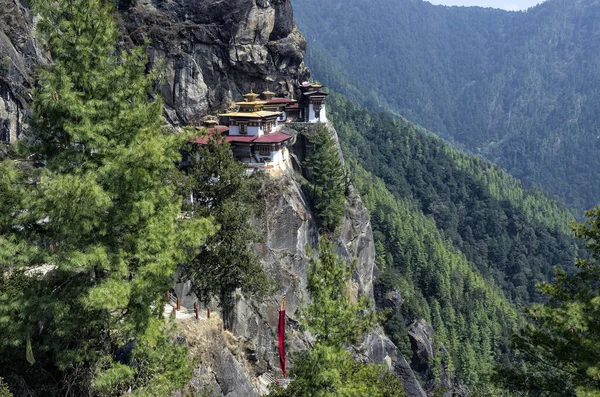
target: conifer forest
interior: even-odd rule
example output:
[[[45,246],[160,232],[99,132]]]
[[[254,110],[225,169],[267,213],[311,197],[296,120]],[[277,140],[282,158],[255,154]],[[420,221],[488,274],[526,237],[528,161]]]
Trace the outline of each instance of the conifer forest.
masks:
[[[600,0],[546,0],[517,12],[501,2],[449,0],[442,6],[423,0],[324,1],[310,0],[60,0],[0,0],[0,397],[96,397],[105,396],[244,397],[600,397],[600,116]]]

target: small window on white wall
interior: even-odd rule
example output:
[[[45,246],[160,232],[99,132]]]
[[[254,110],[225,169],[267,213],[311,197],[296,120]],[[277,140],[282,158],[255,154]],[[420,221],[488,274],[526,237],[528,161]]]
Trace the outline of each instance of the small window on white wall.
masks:
[[[241,124],[239,127],[240,134],[247,134],[248,132],[248,126],[245,124]]]
[[[268,146],[258,146],[258,150],[259,154],[265,156],[269,156],[271,152],[271,148]]]

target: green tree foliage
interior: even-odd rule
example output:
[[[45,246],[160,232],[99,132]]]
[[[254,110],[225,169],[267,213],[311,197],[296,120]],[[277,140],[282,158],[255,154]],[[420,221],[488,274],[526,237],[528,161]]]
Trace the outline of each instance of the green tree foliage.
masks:
[[[0,376],[0,397],[13,397],[13,395],[10,391],[7,384],[5,383],[4,382],[2,378]]]
[[[19,214],[23,207],[23,200],[27,197],[30,192],[26,184],[26,174],[21,170],[12,162],[8,160],[0,161],[0,197],[3,197],[0,201],[0,272],[3,272],[10,268],[12,263],[25,260],[28,256],[33,254],[35,247],[30,247],[25,244],[23,240],[19,238],[17,231]]]
[[[344,212],[345,188],[345,175],[338,149],[329,130],[323,124],[319,123],[315,134],[310,137],[310,153],[305,162],[306,166],[310,172],[309,193],[313,207],[316,213],[318,223],[322,232],[331,233],[340,225]]]
[[[0,254],[3,276],[0,282],[0,371],[12,388],[25,387],[30,395],[122,395],[130,390],[132,395],[167,395],[184,384],[192,374],[185,346],[180,346],[171,335],[171,328],[162,317],[164,293],[169,288],[177,264],[186,260],[191,249],[201,243],[214,227],[208,220],[178,221],[182,199],[175,190],[177,150],[183,139],[162,128],[162,101],[149,99],[154,77],[145,73],[146,57],[142,48],[126,53],[116,48],[118,36],[111,3],[101,0],[72,0],[59,3],[41,0],[34,3],[34,11],[40,15],[38,28],[52,56],[53,64],[40,71],[39,88],[34,91],[32,132],[23,145],[24,151],[42,167],[23,174],[5,163],[1,164],[0,188],[10,199],[0,205],[0,244],[9,243],[19,255]],[[27,190],[26,197],[18,190]]]
[[[302,397],[306,396],[319,397],[361,397],[365,396],[384,397],[404,397],[403,385],[384,368],[379,366],[359,363],[354,362],[348,351],[324,344],[317,344],[306,353],[300,356],[295,363],[293,374],[295,378],[291,384],[285,389],[276,389],[268,395],[276,397]]]
[[[547,1],[525,12],[509,12],[491,8],[434,6],[426,1],[398,0],[377,0],[367,6],[361,0],[348,0],[342,8],[337,3],[317,0],[293,0],[295,20],[309,42],[305,61],[321,82],[371,110],[384,110],[399,114],[449,140],[458,147],[482,155],[495,162],[529,185],[536,184],[582,211],[597,204],[600,197],[600,137],[597,110],[600,104],[598,82],[600,75],[599,48],[593,41],[600,30],[596,5],[593,1],[557,0]]]
[[[390,315],[384,325],[386,332],[398,346],[407,346],[405,324],[415,319],[424,319],[435,327],[435,353],[441,358],[437,365],[443,365],[448,372],[456,374],[463,383],[474,384],[484,381],[494,362],[511,360],[508,348],[510,335],[519,323],[517,311],[506,299],[498,286],[491,280],[483,278],[467,258],[448,241],[438,229],[434,221],[406,199],[398,199],[387,190],[382,180],[369,173],[359,165],[352,164],[352,181],[370,212],[375,236],[381,250],[377,264],[384,269],[376,287],[376,300],[381,303],[383,296],[392,289],[400,291],[404,300],[401,314]],[[448,356],[443,352],[442,346],[447,350]],[[410,350],[406,354],[411,355]]]
[[[528,304],[540,297],[535,287],[538,282],[549,280],[554,276],[554,265],[571,263],[576,254],[576,240],[568,230],[568,223],[575,218],[559,204],[538,191],[524,189],[519,182],[489,162],[475,156],[458,153],[438,138],[401,119],[394,118],[382,113],[372,113],[356,105],[339,95],[329,95],[329,118],[335,123],[346,158],[353,158],[368,171],[383,179],[387,189],[397,197],[410,200],[419,210],[433,218],[437,227],[458,248],[486,279],[492,279],[501,286],[508,298],[519,304]]]
[[[368,310],[369,302],[365,296],[356,303],[351,302],[347,285],[351,278],[351,267],[335,255],[333,245],[323,239],[319,245],[320,256],[311,261],[311,269],[308,276],[308,288],[312,301],[302,313],[302,324],[316,337],[316,343],[310,350],[299,355],[294,364],[293,372],[294,380],[286,389],[276,388],[270,395],[278,397],[298,397],[311,396],[315,397],[354,396],[404,397],[402,384],[383,367],[354,362],[345,346],[351,343],[376,323],[376,315]]]
[[[547,302],[533,305],[527,312],[530,322],[514,338],[514,347],[526,364],[521,368],[501,367],[498,371],[504,386],[519,391],[525,391],[532,396],[570,396],[587,397],[600,396],[600,206],[586,213],[588,219],[585,223],[574,226],[575,233],[584,243],[591,254],[589,258],[577,260],[577,271],[573,276],[558,270],[556,283],[541,283],[540,291],[548,298]]]
[[[208,144],[199,146],[192,154],[188,185],[193,196],[193,202],[190,207],[196,217],[213,216],[219,228],[215,234],[209,237],[196,253],[194,259],[184,266],[184,277],[192,281],[193,290],[200,300],[207,303],[213,298],[217,298],[224,311],[224,326],[229,328],[229,317],[232,311],[234,302],[234,292],[239,288],[248,293],[260,296],[267,292],[269,284],[260,262],[251,246],[260,241],[260,236],[250,221],[259,208],[258,195],[262,185],[258,176],[247,177],[245,166],[234,159],[231,154],[230,146],[224,138],[215,134],[208,139]]]
[[[356,341],[356,339],[368,331],[376,322],[376,317],[374,313],[368,311],[370,304],[366,296],[360,297],[357,303],[352,302],[348,292],[347,284],[351,279],[352,269],[350,265],[336,255],[332,244],[323,239],[319,245],[319,257],[311,259],[307,288],[310,295],[311,302],[301,315],[304,327],[308,329],[318,342],[333,346],[339,346]]]

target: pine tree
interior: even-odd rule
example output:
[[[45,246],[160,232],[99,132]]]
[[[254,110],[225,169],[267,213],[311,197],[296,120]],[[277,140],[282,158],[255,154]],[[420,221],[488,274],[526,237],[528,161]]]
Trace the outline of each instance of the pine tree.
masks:
[[[117,49],[118,32],[113,17],[114,7],[105,0],[70,0],[58,2],[39,0],[34,2],[34,9],[41,17],[38,28],[52,56],[53,64],[40,71],[39,88],[34,92],[32,130],[22,149],[42,167],[28,175],[29,191],[19,210],[11,212],[13,227],[5,231],[4,240],[12,239],[28,248],[26,257],[18,256],[2,264],[11,272],[0,281],[0,333],[0,367],[8,384],[24,384],[37,395],[122,395],[129,390],[132,395],[167,395],[187,381],[191,374],[186,349],[175,342],[168,325],[162,317],[164,293],[168,290],[177,265],[212,232],[212,224],[204,219],[188,222],[178,221],[182,199],[175,190],[177,150],[183,139],[163,129],[162,104],[159,98],[150,99],[154,75],[145,73],[146,56],[143,49],[137,48],[128,53]]]
[[[555,283],[542,283],[538,288],[548,299],[547,303],[533,305],[527,312],[531,322],[514,337],[514,347],[524,362],[521,368],[509,367],[500,367],[498,373],[502,385],[513,390],[526,392],[532,396],[566,396],[589,397],[600,396],[600,205],[585,214],[589,219],[584,223],[573,226],[575,233],[584,243],[590,254],[589,258],[576,260],[577,273],[570,275],[561,270],[557,270],[557,279]]]
[[[4,382],[2,378],[0,376],[0,397],[13,397],[13,395],[10,391],[8,387]]]
[[[338,149],[329,131],[325,126],[320,123],[317,126],[317,131],[310,139],[312,150],[306,161],[307,167],[310,171],[310,178],[309,188],[311,201],[316,214],[320,230],[325,233],[331,233],[340,225],[344,212],[344,205],[346,185],[346,177],[342,165]]]
[[[277,397],[292,397],[311,396],[315,397],[356,396],[399,397],[404,396],[402,384],[383,367],[354,362],[350,353],[346,350],[346,346],[353,342],[375,324],[377,317],[373,312],[367,312],[369,305],[367,298],[362,298],[356,303],[351,302],[347,285],[350,280],[350,266],[335,255],[332,244],[323,239],[319,245],[319,256],[311,261],[311,269],[308,276],[308,288],[311,298],[311,302],[302,315],[303,327],[307,328],[316,339],[315,345],[308,351],[298,356],[293,368],[294,381],[285,389],[277,388],[270,394]]]
[[[260,262],[251,245],[260,242],[260,236],[250,222],[253,216],[258,210],[258,194],[261,182],[258,177],[248,177],[245,166],[234,159],[231,154],[230,145],[220,136],[215,134],[208,138],[208,144],[198,147],[191,157],[191,165],[189,169],[189,184],[194,201],[191,207],[195,217],[213,216],[219,227],[218,231],[207,239],[197,252],[193,260],[184,266],[184,278],[192,282],[192,289],[201,301],[208,304],[213,297],[217,299],[223,311],[224,327],[231,328],[230,318],[234,303],[234,293],[239,288],[250,295],[261,296],[267,292],[269,284]]]
[[[340,347],[353,342],[359,337],[368,331],[375,323],[377,319],[374,312],[368,312],[370,304],[367,298],[363,296],[358,302],[353,303],[350,298],[346,283],[351,279],[351,266],[335,254],[333,244],[323,239],[319,245],[319,257],[311,259],[307,288],[311,298],[311,303],[302,314],[304,325],[315,337],[317,341],[329,345]]]

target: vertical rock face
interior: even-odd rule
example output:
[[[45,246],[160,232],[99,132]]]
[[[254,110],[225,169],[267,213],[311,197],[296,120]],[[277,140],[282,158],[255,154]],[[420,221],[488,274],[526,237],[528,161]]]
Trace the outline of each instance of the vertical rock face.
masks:
[[[197,117],[224,109],[250,89],[259,92],[267,89],[284,94],[292,93],[294,84],[309,76],[303,62],[306,42],[294,24],[290,0],[178,0],[167,2],[156,0],[144,0],[131,7],[124,0],[119,3],[125,28],[134,44],[143,44],[146,39],[150,40],[149,52],[154,63],[164,63],[164,82],[160,88],[166,104],[169,121],[173,124],[193,122]]]
[[[232,332],[250,347],[248,354],[251,358],[254,373],[248,375],[257,377],[267,371],[276,377],[281,376],[277,346],[277,335],[279,303],[285,296],[287,303],[286,344],[291,365],[293,366],[293,353],[308,348],[312,340],[310,335],[299,330],[298,323],[298,310],[311,299],[306,290],[311,252],[316,253],[318,244],[318,229],[309,205],[301,187],[298,175],[291,171],[287,174],[270,181],[264,197],[265,211],[258,221],[260,229],[264,232],[265,240],[257,249],[265,270],[278,284],[278,291],[272,298],[260,303],[249,301],[240,296],[237,302]],[[373,298],[373,275],[375,268],[375,249],[369,214],[361,199],[351,187],[346,199],[344,220],[335,236],[335,248],[340,257],[355,264],[352,286],[352,293]],[[408,397],[425,397],[426,395],[406,360],[392,342],[379,330],[367,336],[354,350],[355,358],[366,362],[384,363],[402,379]],[[302,163],[306,154],[305,140],[299,135],[292,151],[298,164]],[[292,135],[296,132],[286,131]]]
[[[15,142],[26,127],[28,111],[28,104],[31,98],[29,91],[34,85],[34,74],[36,65],[47,62],[47,58],[40,49],[33,31],[34,21],[30,11],[17,0],[0,0],[0,142]]]
[[[151,62],[162,71],[163,82],[159,88],[165,103],[167,120],[174,125],[187,124],[202,116],[224,110],[251,88],[258,92],[268,89],[279,94],[293,94],[294,85],[308,77],[308,70],[303,63],[306,42],[294,24],[290,0],[176,0],[167,2],[160,0],[117,0],[117,19],[123,33],[122,44],[127,47],[133,44],[143,45],[147,39],[150,43],[148,50]],[[14,142],[26,126],[30,98],[29,90],[33,87],[36,67],[48,62],[35,37],[34,20],[30,10],[18,0],[0,0],[0,139]]]

